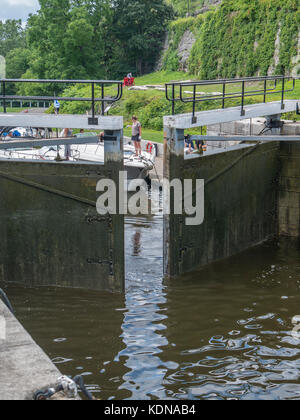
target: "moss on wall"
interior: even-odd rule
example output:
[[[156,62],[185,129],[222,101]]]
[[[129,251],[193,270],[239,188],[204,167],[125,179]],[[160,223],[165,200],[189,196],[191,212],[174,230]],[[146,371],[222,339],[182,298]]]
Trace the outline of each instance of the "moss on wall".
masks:
[[[297,55],[297,43],[300,24],[299,0],[224,0],[219,8],[193,18],[181,18],[169,25],[169,48],[164,57],[164,68],[173,71],[178,69],[179,63],[177,52],[178,46],[185,31],[190,30],[196,36],[196,41],[192,49],[189,60],[189,72],[198,76],[203,79],[212,79],[220,77],[252,76],[256,74],[265,75],[271,72],[278,74],[289,74],[292,69],[292,58]],[[279,35],[280,43],[276,48],[276,39]]]

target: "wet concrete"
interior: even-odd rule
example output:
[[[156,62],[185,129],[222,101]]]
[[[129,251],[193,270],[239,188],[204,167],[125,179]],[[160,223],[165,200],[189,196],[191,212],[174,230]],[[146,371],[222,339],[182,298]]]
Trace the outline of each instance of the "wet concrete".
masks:
[[[17,320],[10,312],[0,299],[0,319],[1,323],[0,340],[0,400],[32,400],[36,391],[45,389],[55,386],[58,378],[62,375],[49,358],[43,351],[34,341]],[[58,394],[52,399],[68,399],[63,394]],[[4,319],[5,321],[5,331],[4,328]],[[2,333],[5,333],[5,339]]]

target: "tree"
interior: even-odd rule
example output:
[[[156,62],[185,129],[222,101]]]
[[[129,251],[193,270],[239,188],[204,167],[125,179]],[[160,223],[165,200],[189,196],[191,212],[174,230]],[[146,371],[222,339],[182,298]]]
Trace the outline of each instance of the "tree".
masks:
[[[20,48],[25,47],[25,31],[22,26],[22,20],[8,20],[5,22],[0,21],[0,55],[5,57],[10,51],[16,48]]]
[[[128,65],[128,69],[123,69],[123,73],[129,70],[142,74],[143,72],[152,70],[159,53],[160,53],[167,23],[173,18],[173,11],[172,7],[167,5],[164,0],[116,0],[114,3],[114,17],[112,31],[117,41],[121,46]]]
[[[97,2],[85,0],[40,0],[41,7],[38,13],[30,17],[28,21],[28,34],[27,39],[32,51],[32,61],[30,64],[30,71],[39,78],[64,79],[74,79],[101,78],[104,74],[102,63],[104,52],[104,47],[101,38],[101,22],[103,21],[105,12],[107,9],[100,7],[103,2],[105,6],[107,1],[98,0]]]
[[[22,48],[15,48],[8,53],[6,57],[6,77],[12,79],[16,79],[21,78],[24,73],[28,70],[30,61],[31,54],[30,50]]]
[[[187,14],[191,14],[197,10],[201,9],[204,5],[209,5],[209,3],[213,3],[212,1],[206,0],[166,0],[167,4],[168,4],[172,5],[175,11],[178,16],[186,16]]]
[[[40,10],[35,14],[30,16],[27,23],[26,34],[27,52],[16,51],[9,56],[10,66],[10,73],[20,74],[24,69],[23,77],[38,79],[110,79],[123,77],[126,72],[132,71],[141,73],[152,69],[160,50],[167,23],[173,16],[173,8],[167,5],[164,0],[46,0],[40,0]],[[20,88],[20,93],[52,93],[54,86],[27,84]],[[61,84],[55,87],[56,94],[63,88]]]

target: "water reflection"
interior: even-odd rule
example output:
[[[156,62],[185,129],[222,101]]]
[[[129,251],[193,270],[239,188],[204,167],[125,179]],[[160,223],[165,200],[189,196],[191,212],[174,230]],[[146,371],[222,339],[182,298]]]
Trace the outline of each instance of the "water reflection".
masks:
[[[275,245],[265,245],[231,259],[185,276],[168,287],[168,338],[177,345],[168,349],[168,357],[179,362],[179,369],[166,375],[165,384],[172,398],[209,399],[300,399],[300,357],[300,340],[292,335],[292,318],[299,309],[300,255],[298,250],[279,248]],[[182,322],[171,325],[175,315]]]
[[[127,250],[126,256],[127,276],[126,299],[126,311],[122,325],[122,338],[126,348],[119,353],[119,357],[125,357],[125,365],[129,370],[123,377],[123,383],[120,388],[130,390],[132,399],[164,398],[163,380],[168,368],[168,364],[161,361],[160,356],[164,347],[168,345],[168,341],[165,336],[166,327],[164,322],[166,318],[164,305],[166,304],[166,292],[162,283],[162,242],[161,231],[162,217],[148,218],[128,218],[126,224],[126,243],[133,242],[133,251]],[[151,388],[148,387],[151,382]]]
[[[156,216],[151,218],[128,218],[126,224],[126,270],[127,276],[126,295],[48,288],[28,289],[9,285],[7,291],[17,311],[17,315],[42,348],[46,351],[64,374],[73,375],[80,373],[85,375],[90,390],[103,399],[259,399],[300,399],[300,340],[292,334],[294,316],[300,314],[300,253],[298,247],[286,247],[275,244],[264,245],[233,258],[189,274],[169,282],[162,282],[162,216]]]
[[[134,234],[133,239],[133,256],[139,256],[141,252],[141,232],[138,231]]]

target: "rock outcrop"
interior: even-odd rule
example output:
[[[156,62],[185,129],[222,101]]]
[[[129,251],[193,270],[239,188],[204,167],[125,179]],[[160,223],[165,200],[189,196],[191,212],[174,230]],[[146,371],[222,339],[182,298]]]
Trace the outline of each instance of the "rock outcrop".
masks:
[[[188,60],[193,46],[196,41],[196,39],[194,35],[191,31],[187,30],[184,34],[182,38],[178,47],[178,55],[180,63],[180,67],[179,70],[184,71],[188,71]]]

